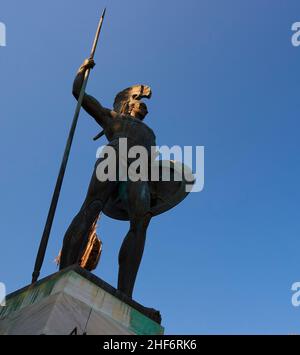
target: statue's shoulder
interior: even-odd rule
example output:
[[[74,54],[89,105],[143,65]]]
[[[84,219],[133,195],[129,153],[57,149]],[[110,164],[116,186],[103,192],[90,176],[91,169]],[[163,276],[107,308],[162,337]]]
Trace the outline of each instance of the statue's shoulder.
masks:
[[[147,124],[142,121],[140,121],[140,125],[141,123],[144,128],[143,127],[143,131],[147,134],[146,135],[148,138],[149,140],[149,137],[152,142],[152,144],[154,144],[156,140],[156,136],[152,128],[150,128]]]
[[[149,132],[153,137],[155,140],[156,138],[156,136],[152,128],[150,128],[147,124],[143,123],[147,128]]]
[[[156,139],[156,136],[154,132],[145,122],[138,119],[134,119],[135,122],[137,122],[136,124],[141,126],[142,128],[143,126],[144,131],[145,131],[155,139]]]

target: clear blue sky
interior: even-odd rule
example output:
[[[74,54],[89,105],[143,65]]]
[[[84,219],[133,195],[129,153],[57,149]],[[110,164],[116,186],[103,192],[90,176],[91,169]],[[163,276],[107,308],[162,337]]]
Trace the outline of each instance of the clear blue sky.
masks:
[[[298,0],[181,0],[171,1],[111,0],[95,60],[97,64],[90,78],[87,91],[111,108],[115,93],[133,83],[151,84],[153,91],[147,122],[156,133],[158,145],[205,145],[205,188],[203,192],[192,194],[177,208],[154,219],[149,228],[147,243],[135,290],[135,299],[145,305],[160,309],[167,334],[253,334],[300,333],[300,309],[292,308],[290,288],[293,282],[300,281],[299,251],[300,247],[300,191],[299,187],[300,165],[299,133],[300,125],[300,49],[291,45],[291,24],[300,20],[300,5]],[[107,2],[100,0],[28,1],[2,0],[0,18],[7,26],[7,47],[0,47],[0,136],[1,165],[0,186],[1,245],[0,252],[0,278],[11,292],[29,283],[36,254],[75,105],[71,92],[71,86],[77,68],[89,53],[99,14]],[[80,119],[42,273],[43,277],[56,271],[53,260],[59,251],[65,230],[82,203],[92,171],[97,145],[90,139],[100,130],[93,120],[82,112]],[[128,224],[103,217],[98,231],[104,244],[102,260],[95,273],[115,287],[117,280],[117,255]]]

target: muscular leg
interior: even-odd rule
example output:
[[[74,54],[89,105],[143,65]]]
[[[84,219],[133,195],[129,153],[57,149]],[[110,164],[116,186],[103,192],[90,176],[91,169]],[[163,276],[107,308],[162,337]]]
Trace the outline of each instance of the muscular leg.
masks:
[[[87,243],[90,229],[102,210],[109,196],[116,187],[116,182],[99,182],[94,171],[89,187],[85,201],[83,204],[81,209],[73,220],[65,234],[61,256],[60,269],[62,269],[79,262]]]
[[[119,266],[118,289],[129,297],[131,298],[137,274],[142,257],[144,249],[147,228],[151,219],[150,210],[150,194],[148,184],[148,182],[127,182],[126,204],[129,212],[130,220],[130,229],[124,240],[119,253]]]

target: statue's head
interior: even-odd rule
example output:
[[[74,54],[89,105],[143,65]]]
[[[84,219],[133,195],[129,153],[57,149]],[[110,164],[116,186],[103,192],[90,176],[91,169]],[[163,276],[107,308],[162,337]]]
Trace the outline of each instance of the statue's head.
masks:
[[[147,107],[145,103],[140,100],[143,98],[151,98],[152,93],[150,86],[139,85],[135,85],[120,92],[117,95],[114,102],[114,110],[119,113],[127,115],[143,120],[148,112]]]

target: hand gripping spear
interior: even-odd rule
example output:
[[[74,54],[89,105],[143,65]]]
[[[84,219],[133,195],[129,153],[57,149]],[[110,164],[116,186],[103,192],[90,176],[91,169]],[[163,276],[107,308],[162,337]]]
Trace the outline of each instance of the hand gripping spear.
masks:
[[[44,259],[54,217],[60,193],[68,160],[73,139],[81,107],[90,73],[90,69],[87,69],[85,73],[84,80],[81,89],[77,104],[72,123],[66,145],[58,176],[46,222],[37,255],[33,273],[32,276],[32,283],[35,283],[38,279],[40,272]],[[100,34],[103,22],[105,15],[106,9],[104,9],[100,19],[93,44],[90,56],[90,59],[93,59],[94,57]]]

